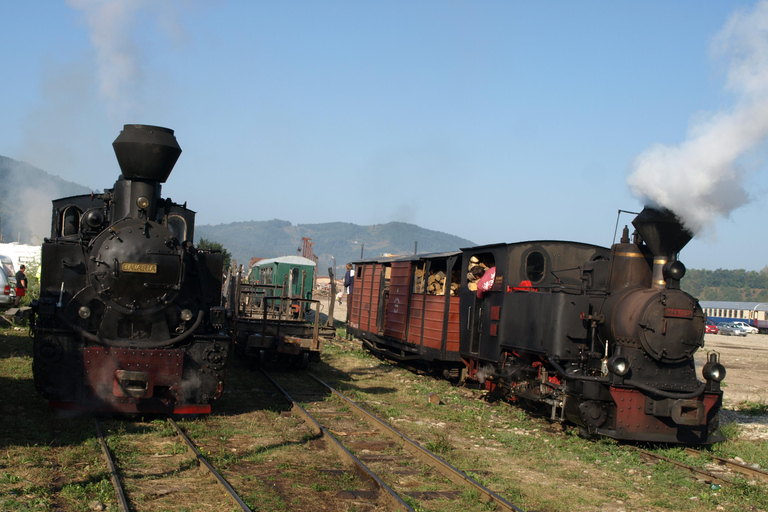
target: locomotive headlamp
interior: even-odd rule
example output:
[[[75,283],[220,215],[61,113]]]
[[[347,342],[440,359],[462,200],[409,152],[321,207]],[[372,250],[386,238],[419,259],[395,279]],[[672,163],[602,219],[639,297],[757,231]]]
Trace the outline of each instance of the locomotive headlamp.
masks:
[[[192,311],[188,309],[183,309],[180,314],[181,320],[186,321],[188,321],[192,319]]]
[[[720,382],[725,378],[726,372],[725,367],[721,364],[717,362],[710,361],[704,365],[702,372],[703,377],[707,380],[711,380],[715,382]]]
[[[78,311],[78,314],[80,318],[84,319],[88,319],[91,315],[91,309],[86,306],[81,306]]]
[[[668,262],[664,265],[663,272],[664,276],[676,280],[681,280],[684,276],[686,272],[686,268],[684,264],[679,261],[676,260]]]
[[[613,373],[619,376],[624,376],[629,372],[630,368],[628,359],[622,356],[614,356],[608,360],[608,369]]]
[[[146,197],[142,196],[137,199],[136,204],[140,209],[146,209],[149,205],[149,201]]]
[[[90,209],[83,215],[84,221],[88,228],[94,229],[98,229],[103,225],[104,221],[104,214],[100,210],[94,209]]]

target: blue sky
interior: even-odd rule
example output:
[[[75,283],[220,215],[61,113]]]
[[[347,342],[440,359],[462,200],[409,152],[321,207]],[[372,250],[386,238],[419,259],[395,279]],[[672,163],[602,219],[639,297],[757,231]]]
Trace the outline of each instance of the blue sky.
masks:
[[[479,244],[535,239],[563,239],[611,245],[618,209],[640,211],[647,196],[683,209],[700,232],[680,255],[687,267],[760,270],[768,264],[768,241],[762,230],[768,211],[765,195],[766,164],[763,125],[749,117],[763,106],[762,63],[746,58],[768,43],[766,4],[751,2],[677,2],[353,1],[134,1],[2,2],[0,106],[0,153],[97,190],[112,186],[119,172],[111,145],[125,123],[153,124],[173,128],[183,152],[162,193],[197,210],[199,225],[279,218],[297,224],[341,221],[368,224],[402,221],[467,238]],[[734,156],[732,135],[746,132],[750,141]],[[725,118],[731,129],[696,138]],[[646,173],[650,184],[629,186],[628,177]],[[754,27],[754,39],[745,39],[746,27]],[[740,68],[749,79],[737,81]]]

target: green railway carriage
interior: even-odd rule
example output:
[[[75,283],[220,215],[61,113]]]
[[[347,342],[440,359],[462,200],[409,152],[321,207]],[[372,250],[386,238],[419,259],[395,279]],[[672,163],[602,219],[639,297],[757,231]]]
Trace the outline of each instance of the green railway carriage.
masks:
[[[315,261],[299,256],[284,256],[260,261],[251,268],[248,278],[249,283],[282,287],[282,296],[299,297],[311,300],[316,266]]]
[[[236,350],[245,357],[254,358],[261,365],[282,361],[304,368],[311,362],[319,361],[324,339],[335,334],[334,328],[320,325],[320,302],[312,298],[316,265],[314,261],[300,256],[286,256],[260,261],[252,267],[246,278],[239,273],[230,275],[227,295],[231,301],[232,313],[230,319]]]

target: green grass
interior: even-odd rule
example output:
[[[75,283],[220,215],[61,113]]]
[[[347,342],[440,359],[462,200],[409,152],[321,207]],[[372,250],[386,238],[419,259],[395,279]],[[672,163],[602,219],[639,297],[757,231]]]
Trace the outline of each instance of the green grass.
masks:
[[[736,409],[742,414],[750,416],[760,416],[768,414],[768,403],[764,402],[755,402],[746,400],[737,404]]]
[[[434,436],[434,438],[426,442],[425,447],[430,451],[439,455],[443,455],[452,451],[454,447],[449,438],[447,434],[443,432],[437,432]]]

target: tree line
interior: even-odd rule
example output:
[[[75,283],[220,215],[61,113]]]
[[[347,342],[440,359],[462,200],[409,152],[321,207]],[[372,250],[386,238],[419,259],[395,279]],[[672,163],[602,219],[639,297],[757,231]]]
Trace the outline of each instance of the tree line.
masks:
[[[681,288],[700,300],[717,301],[768,302],[768,265],[759,271],[747,271],[743,269],[730,270],[724,269],[711,270],[699,269],[689,269],[681,282]]]

